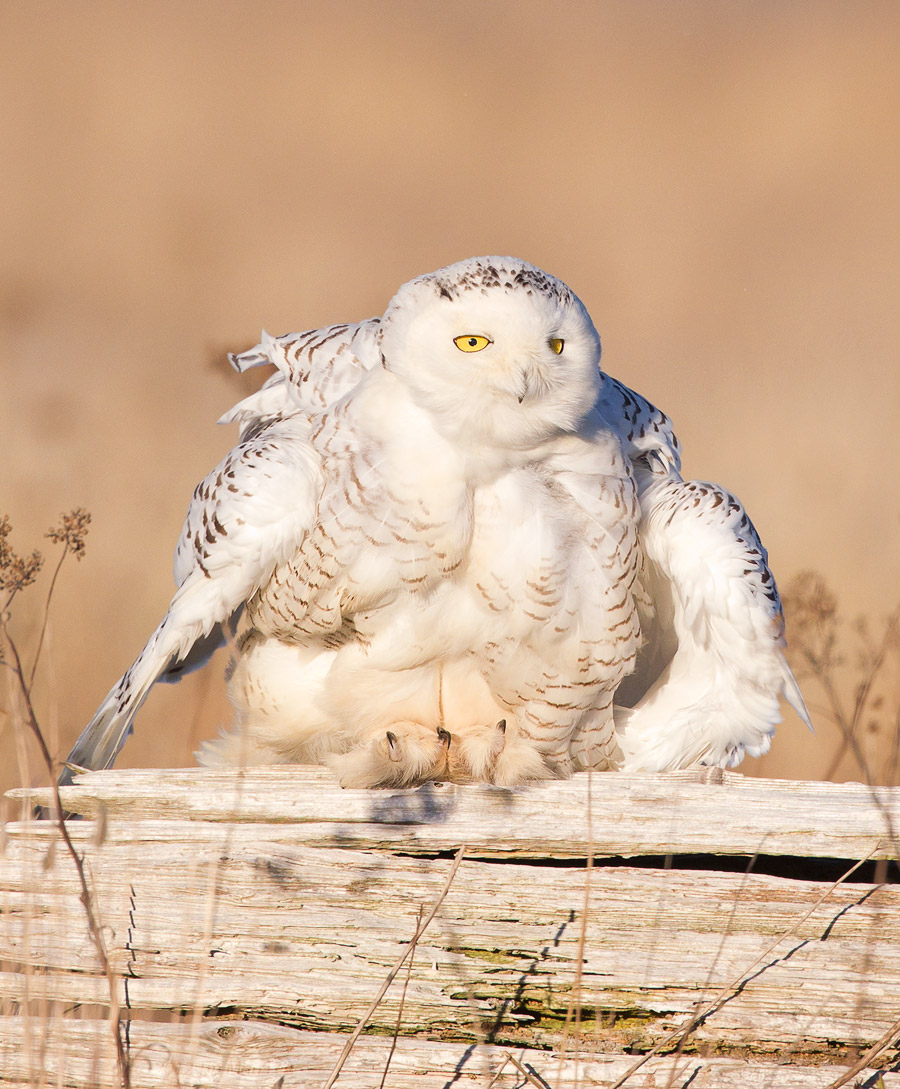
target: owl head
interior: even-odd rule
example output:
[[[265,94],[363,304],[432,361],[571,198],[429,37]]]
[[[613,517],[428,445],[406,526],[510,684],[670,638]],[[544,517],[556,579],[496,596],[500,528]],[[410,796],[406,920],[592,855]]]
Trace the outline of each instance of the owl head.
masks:
[[[470,258],[408,282],[396,293],[383,318],[383,365],[407,386],[415,401],[432,414],[437,428],[456,439],[470,439],[482,444],[523,449],[577,428],[595,403],[601,382],[599,337],[583,304],[565,284],[524,261],[507,257]]]

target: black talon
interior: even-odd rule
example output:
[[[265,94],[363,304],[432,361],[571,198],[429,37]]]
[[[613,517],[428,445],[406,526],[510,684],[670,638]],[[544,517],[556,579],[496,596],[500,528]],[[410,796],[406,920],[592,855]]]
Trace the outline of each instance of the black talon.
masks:
[[[497,728],[501,733],[505,734],[507,726],[507,722],[504,718],[497,723]]]
[[[396,747],[397,739],[395,734],[391,731],[387,731],[386,736],[390,746],[392,749]]]
[[[445,729],[439,726],[437,733],[439,740],[444,747],[449,747],[451,740],[451,734]]]

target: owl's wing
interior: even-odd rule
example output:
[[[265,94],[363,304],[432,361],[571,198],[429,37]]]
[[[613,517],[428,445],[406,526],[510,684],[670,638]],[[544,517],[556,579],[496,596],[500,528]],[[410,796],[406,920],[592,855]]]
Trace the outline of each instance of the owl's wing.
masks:
[[[260,419],[297,410],[319,412],[350,392],[367,372],[381,362],[381,318],[372,318],[356,324],[344,324],[273,337],[263,331],[260,344],[245,352],[228,356],[232,364],[240,372],[262,365],[274,365],[278,370],[258,392],[243,400],[220,419],[219,423],[238,422],[242,428],[257,426]]]
[[[626,454],[632,462],[653,458],[655,463],[662,463],[671,473],[678,475],[681,465],[681,448],[670,418],[646,399],[616,379],[604,374],[600,393],[594,411],[602,420],[605,427],[617,435]]]
[[[768,750],[775,724],[780,721],[779,698],[784,696],[804,722],[812,729],[803,698],[783,653],[783,615],[777,589],[767,562],[767,553],[742,505],[719,485],[684,480],[652,452],[635,463],[642,513],[639,534],[645,558],[644,586],[655,607],[644,615],[646,642],[634,676],[627,679],[617,693],[615,715],[626,770],[669,771],[697,763],[734,767],[746,753],[757,756]]]
[[[111,690],[73,747],[66,763],[94,770],[110,766],[130,732],[132,721],[154,682],[165,674],[198,665],[221,643],[220,628],[270,576],[275,567],[294,553],[313,524],[324,479],[321,458],[309,442],[308,421],[300,414],[264,424],[238,445],[195,489],[176,551],[175,572],[178,586],[167,612],[134,663]],[[72,772],[66,768],[59,782],[72,782]]]

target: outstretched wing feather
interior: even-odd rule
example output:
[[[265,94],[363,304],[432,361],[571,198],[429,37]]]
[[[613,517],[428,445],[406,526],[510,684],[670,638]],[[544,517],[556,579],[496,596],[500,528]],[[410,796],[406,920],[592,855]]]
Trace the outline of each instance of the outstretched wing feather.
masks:
[[[134,716],[155,681],[189,656],[196,642],[207,638],[216,626],[225,623],[269,577],[272,571],[299,547],[314,522],[324,479],[321,459],[309,441],[306,419],[297,416],[269,424],[238,445],[195,489],[175,555],[175,575],[178,586],[166,614],[129,670],[114,686],[80,736],[68,758],[70,764],[92,769],[110,766],[129,733]],[[60,782],[71,782],[71,772],[65,771]],[[215,637],[208,641],[210,654],[216,645]]]
[[[640,536],[646,561],[645,580],[652,599],[669,607],[660,608],[652,641],[665,643],[672,649],[668,659],[648,657],[652,670],[638,661],[639,688],[631,687],[632,706],[620,708],[617,715],[628,770],[668,770],[694,761],[726,766],[736,763],[744,752],[757,755],[765,751],[779,714],[778,698],[784,696],[809,726],[809,717],[783,652],[783,616],[778,592],[760,538],[740,502],[719,486],[699,481],[682,481],[675,473],[660,471],[639,473],[642,513]]]

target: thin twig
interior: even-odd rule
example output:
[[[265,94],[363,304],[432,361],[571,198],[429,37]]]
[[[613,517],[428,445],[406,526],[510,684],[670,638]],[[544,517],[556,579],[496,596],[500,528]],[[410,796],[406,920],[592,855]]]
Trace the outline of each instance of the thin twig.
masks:
[[[574,1040],[573,1053],[575,1082],[574,1089],[578,1089],[579,1081],[579,1052],[581,1021],[584,954],[586,943],[587,920],[591,894],[591,884],[593,865],[592,802],[592,771],[588,768],[587,810],[586,817],[588,836],[585,886],[582,916],[576,952],[577,964],[572,994],[568,1005],[559,1057],[560,1065],[564,1060],[570,1032],[571,1023],[574,1015]]]
[[[447,895],[465,852],[465,845],[462,845],[456,854],[443,888],[422,923],[418,926],[411,942],[407,944],[403,952],[389,972],[372,1002],[351,1034],[323,1088],[330,1089],[335,1083],[356,1041],[406,960],[411,954],[416,944],[433,919]]]
[[[493,1089],[499,1080],[505,1068],[510,1062],[512,1058],[511,1054],[507,1053],[505,1056],[503,1061],[497,1069],[487,1086],[486,1089]]]
[[[215,925],[215,920],[221,890],[220,886],[223,870],[231,857],[231,844],[237,824],[246,781],[247,766],[242,754],[236,773],[232,808],[224,823],[224,834],[221,847],[217,850],[208,874],[203,927],[201,933],[203,943],[212,942]],[[193,1009],[191,1014],[188,1061],[192,1066],[195,1062],[200,1041],[200,1028],[204,1014],[203,991],[211,965],[211,957],[205,956],[201,958],[195,981]],[[224,624],[222,629],[228,632],[228,625]],[[244,736],[241,744],[247,744]]]
[[[875,681],[887,658],[888,651],[900,627],[900,609],[896,609],[889,617],[881,641],[873,651],[869,648],[868,667],[856,691],[852,713],[848,719],[839,700],[830,673],[821,673],[818,678],[834,710],[836,720],[842,732],[842,741],[823,778],[830,779],[834,775],[845,752],[850,748],[862,771],[871,779],[865,755],[862,751],[857,738],[858,729],[870,697]]]
[[[411,942],[412,946],[407,962],[407,968],[400,999],[396,1024],[392,1038],[391,1045],[387,1058],[379,1089],[384,1089],[387,1076],[396,1047],[401,1026],[406,994],[411,974],[418,934],[422,916],[422,909],[421,904],[417,912],[416,929]]]
[[[739,909],[741,896],[758,857],[758,852],[751,857],[742,879],[740,886],[736,889],[727,925],[723,929],[715,956],[709,968],[703,990],[711,986],[712,977],[716,970],[728,939],[732,935],[734,921]],[[664,1089],[671,1089],[677,1079],[683,1075],[684,1068],[679,1072],[679,1059],[683,1054],[684,1046],[688,1038],[689,1033],[684,1033],[679,1040],[674,1050],[670,1054],[672,1062]],[[694,1016],[698,1015],[703,1005],[702,997],[695,1003]]]
[[[534,1070],[524,1065],[512,1054],[508,1053],[507,1058],[526,1079],[530,1083],[540,1089],[552,1089],[548,1082]]]
[[[38,642],[33,661],[27,687],[29,693],[32,691],[37,668],[49,622],[50,603],[52,599],[57,579],[64,560],[70,549],[66,543],[53,574],[48,591],[43,617],[43,621]]]
[[[859,1073],[872,1064],[873,1060],[882,1052],[892,1045],[896,1038],[900,1037],[900,1018],[898,1018],[875,1044],[849,1069],[825,1088],[828,1089],[838,1089]]]
[[[67,828],[53,761],[36,717],[29,690],[25,682],[24,672],[17,646],[7,629],[5,629],[6,639],[14,658],[13,670],[18,679],[29,726],[37,741],[41,754],[50,776],[54,807],[54,818],[66,848],[74,863],[81,890],[80,899],[85,911],[89,933],[108,984],[110,996],[110,1024],[113,1030],[118,1066],[123,1089],[131,1089],[130,1065],[122,1037],[118,996],[117,978],[110,962],[100,926],[95,914],[92,894],[88,884],[83,858],[77,853]]]
[[[783,932],[749,965],[730,983],[699,1011],[690,1017],[685,1024],[666,1036],[626,1071],[609,1089],[618,1089],[649,1060],[671,1044],[678,1041],[679,1045],[713,1012],[728,998],[733,996],[749,976],[751,972],[775,950],[779,944],[794,933],[841,884],[874,855],[881,845],[880,840],[865,857],[854,864],[825,891],[803,915],[795,921]]]
[[[870,645],[866,648],[868,655],[868,669],[856,691],[853,711],[849,720],[843,710],[831,673],[825,668],[817,668],[816,675],[830,703],[832,712],[829,716],[838,726],[842,734],[841,744],[823,778],[832,779],[845,752],[849,749],[862,773],[873,803],[882,815],[896,860],[900,863],[900,841],[889,809],[879,796],[870,767],[857,735],[877,677],[884,665],[890,648],[895,642],[900,631],[900,606],[889,616],[881,640],[874,648]],[[900,707],[898,706],[893,746],[900,753]],[[893,760],[889,760],[888,767],[892,767]],[[814,660],[807,650],[807,657]]]

